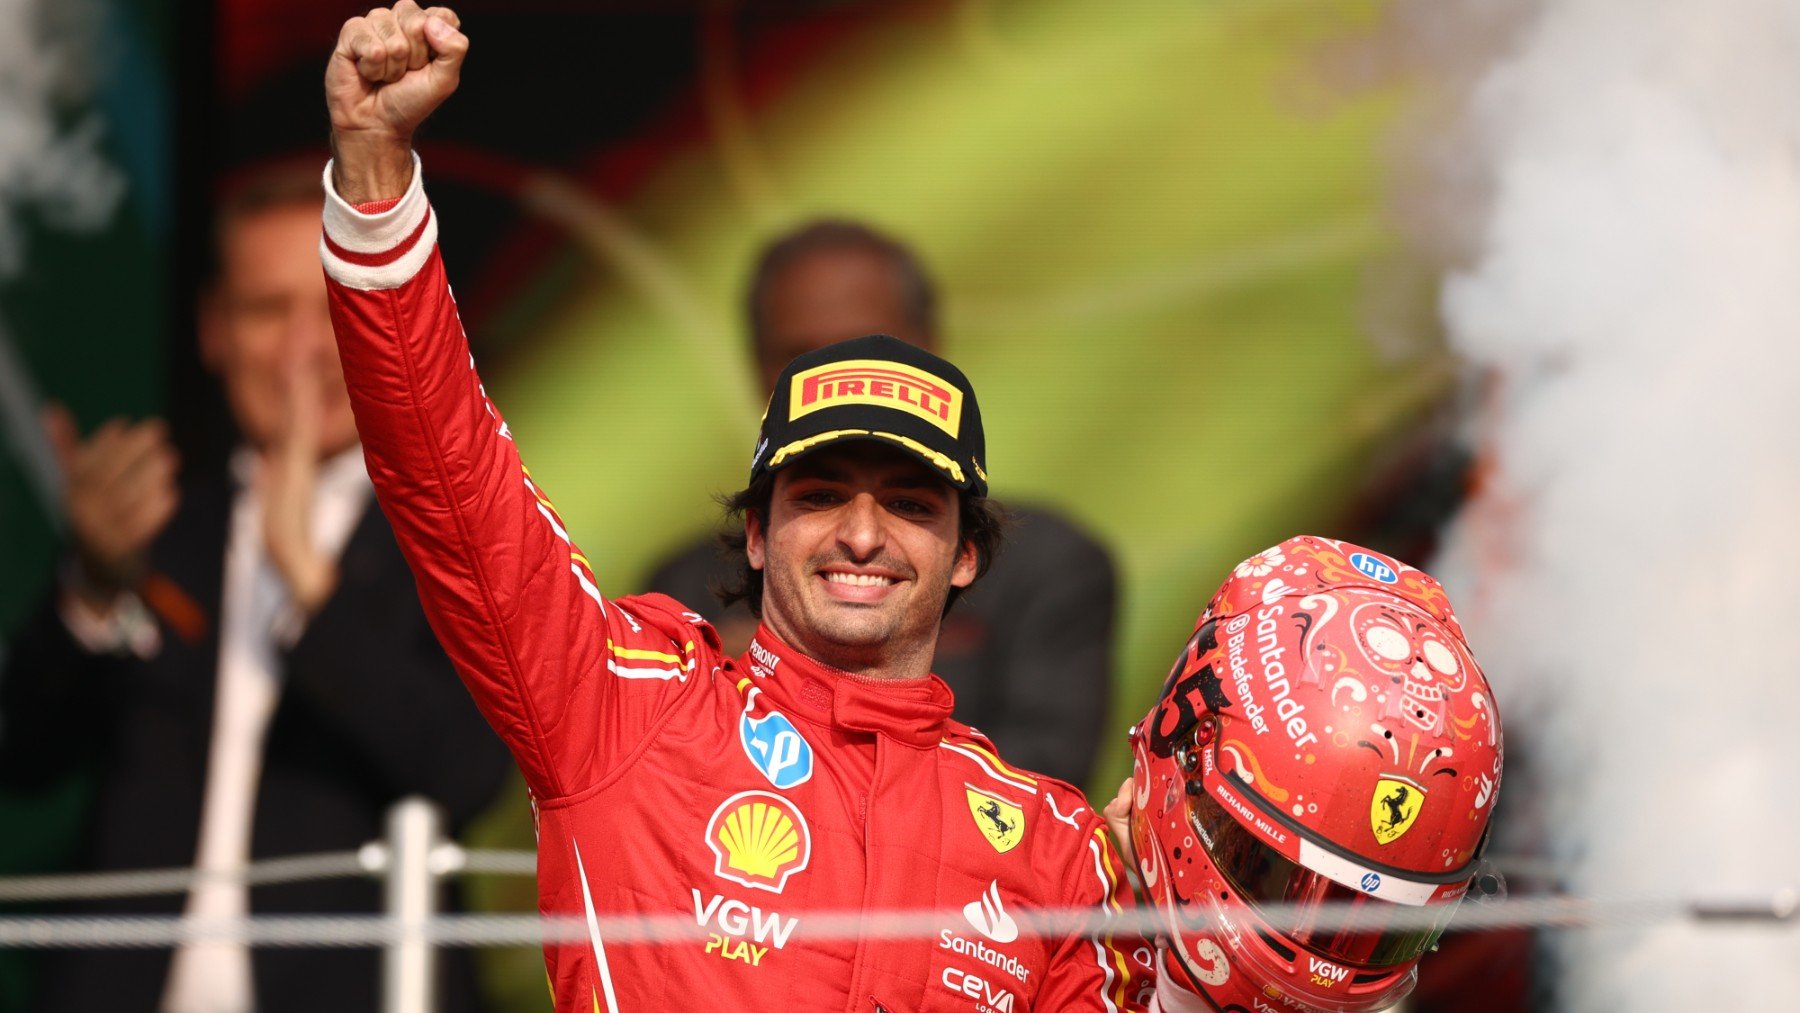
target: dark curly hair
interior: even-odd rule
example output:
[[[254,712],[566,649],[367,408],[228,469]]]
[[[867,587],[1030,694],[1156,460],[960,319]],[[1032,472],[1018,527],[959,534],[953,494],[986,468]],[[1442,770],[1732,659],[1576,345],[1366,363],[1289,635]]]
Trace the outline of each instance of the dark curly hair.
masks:
[[[719,537],[722,554],[735,563],[736,571],[732,578],[713,589],[724,605],[743,601],[755,616],[761,618],[764,586],[764,572],[750,567],[746,549],[745,519],[754,512],[766,528],[773,493],[774,473],[765,473],[747,487],[733,494],[721,496],[719,500],[727,515],[727,529]],[[959,491],[959,533],[961,538],[975,545],[977,565],[976,582],[988,572],[1001,549],[1009,519],[1005,508],[992,498]],[[944,608],[946,614],[965,589],[951,586]]]

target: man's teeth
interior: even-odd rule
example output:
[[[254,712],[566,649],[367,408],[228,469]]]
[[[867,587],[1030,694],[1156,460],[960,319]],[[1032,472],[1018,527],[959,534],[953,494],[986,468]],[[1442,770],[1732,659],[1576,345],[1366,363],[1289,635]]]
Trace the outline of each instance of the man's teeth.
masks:
[[[838,572],[829,572],[824,575],[829,582],[844,584],[854,586],[884,586],[894,583],[892,579],[877,575],[869,574],[858,574]]]

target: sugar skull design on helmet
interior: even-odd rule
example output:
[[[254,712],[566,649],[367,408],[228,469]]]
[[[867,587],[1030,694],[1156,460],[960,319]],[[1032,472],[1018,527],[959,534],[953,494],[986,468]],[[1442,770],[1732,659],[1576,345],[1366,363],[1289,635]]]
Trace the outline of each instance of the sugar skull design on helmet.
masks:
[[[1158,703],[1132,733],[1134,757],[1132,832],[1143,882],[1164,923],[1163,978],[1227,1010],[1278,1004],[1290,1010],[1364,1011],[1389,1007],[1413,988],[1418,960],[1435,942],[1473,876],[1502,772],[1501,728],[1491,693],[1440,584],[1415,568],[1359,546],[1302,535],[1241,563],[1214,596],[1169,674]]]

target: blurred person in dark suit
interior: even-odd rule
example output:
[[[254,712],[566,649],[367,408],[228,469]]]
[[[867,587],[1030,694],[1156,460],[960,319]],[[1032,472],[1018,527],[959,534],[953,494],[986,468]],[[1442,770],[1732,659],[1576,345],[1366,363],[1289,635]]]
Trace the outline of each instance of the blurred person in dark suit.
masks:
[[[1106,549],[1068,520],[1045,508],[1011,507],[1007,546],[987,575],[945,616],[933,669],[954,690],[957,717],[991,737],[1011,762],[1083,786],[1089,777],[1108,702],[1116,591],[1115,569]],[[936,353],[938,342],[935,287],[912,249],[862,223],[820,219],[776,238],[761,251],[747,294],[748,331],[765,396],[793,357],[848,338],[882,332]],[[713,591],[735,575],[715,536],[698,541],[657,567],[648,588],[705,610],[731,654],[745,649],[757,623],[743,603],[720,606]]]
[[[162,421],[111,420],[83,438],[67,411],[53,406],[43,421],[68,479],[64,507],[70,557],[59,581],[13,642],[0,681],[0,785],[27,793],[85,773],[96,785],[76,868],[114,870],[189,866],[215,871],[274,856],[352,849],[382,834],[385,809],[404,796],[421,793],[444,806],[453,831],[490,804],[510,764],[462,687],[422,616],[410,574],[372,497],[331,330],[317,249],[323,192],[316,172],[275,169],[245,183],[221,209],[216,239],[217,271],[201,311],[201,358],[219,378],[242,440],[225,470],[177,487],[177,458]],[[210,940],[169,950],[49,951],[38,963],[36,1009],[223,1013],[375,1009],[379,993],[379,953],[371,949],[260,949]],[[215,878],[179,895],[84,902],[81,913],[184,915],[199,920],[267,913],[338,913],[379,911],[380,884],[355,877],[251,889]],[[473,968],[464,950],[440,955],[442,1009],[476,1009]]]

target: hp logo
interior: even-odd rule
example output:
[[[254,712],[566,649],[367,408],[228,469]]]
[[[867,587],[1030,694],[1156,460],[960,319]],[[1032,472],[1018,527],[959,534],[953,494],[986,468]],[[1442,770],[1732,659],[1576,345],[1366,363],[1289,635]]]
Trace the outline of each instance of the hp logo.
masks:
[[[1356,570],[1368,577],[1385,584],[1397,583],[1398,576],[1395,570],[1370,554],[1359,552],[1350,555],[1350,561]]]

